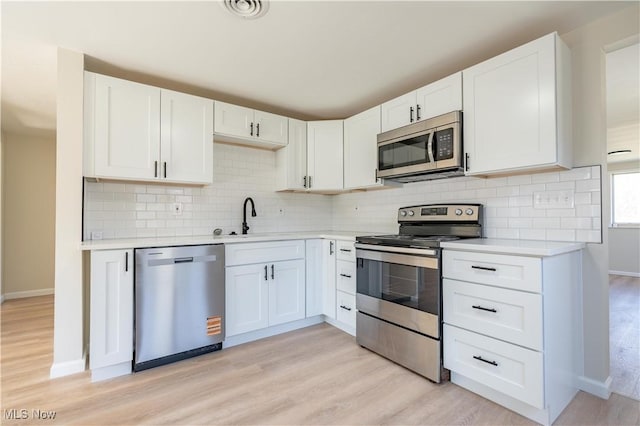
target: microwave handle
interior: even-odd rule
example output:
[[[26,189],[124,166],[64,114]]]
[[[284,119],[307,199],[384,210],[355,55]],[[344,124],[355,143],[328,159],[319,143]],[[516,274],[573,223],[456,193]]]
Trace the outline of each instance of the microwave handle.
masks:
[[[430,164],[435,162],[434,154],[433,139],[435,133],[435,129],[434,131],[430,132],[427,147],[427,152],[429,159]]]

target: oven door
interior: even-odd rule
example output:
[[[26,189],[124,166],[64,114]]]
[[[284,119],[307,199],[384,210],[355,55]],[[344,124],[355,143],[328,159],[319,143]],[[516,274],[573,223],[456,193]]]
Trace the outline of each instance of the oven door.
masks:
[[[439,250],[387,247],[356,243],[357,271],[357,285],[356,306],[359,311],[429,336],[438,339],[440,334],[441,280]]]

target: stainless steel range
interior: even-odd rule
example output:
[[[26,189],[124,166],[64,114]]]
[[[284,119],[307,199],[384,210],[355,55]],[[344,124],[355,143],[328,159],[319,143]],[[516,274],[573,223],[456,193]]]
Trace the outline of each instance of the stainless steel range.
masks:
[[[441,336],[442,332],[441,299],[442,279],[440,242],[463,238],[476,238],[482,236],[482,206],[478,204],[436,204],[400,208],[398,213],[399,235],[364,236],[356,238],[357,278],[356,306],[357,310],[356,339],[359,344],[437,383],[446,379],[442,364]]]

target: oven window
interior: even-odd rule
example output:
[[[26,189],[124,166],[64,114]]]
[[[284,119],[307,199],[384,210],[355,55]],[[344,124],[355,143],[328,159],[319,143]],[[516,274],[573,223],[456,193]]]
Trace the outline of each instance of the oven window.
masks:
[[[440,281],[439,270],[433,269],[358,258],[357,263],[357,292],[362,294],[396,303],[436,315],[439,315],[440,297]]]
[[[379,147],[379,170],[384,170],[413,165],[427,163],[429,162],[427,151],[427,146],[429,134],[424,134],[406,140],[385,145]]]

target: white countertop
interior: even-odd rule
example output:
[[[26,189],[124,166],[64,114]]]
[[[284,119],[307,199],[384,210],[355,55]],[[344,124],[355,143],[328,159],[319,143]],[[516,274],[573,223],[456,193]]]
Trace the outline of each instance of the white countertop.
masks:
[[[585,243],[579,242],[566,242],[550,241],[528,240],[480,238],[476,239],[466,239],[441,243],[441,248],[471,251],[478,251],[501,254],[510,254],[541,257],[548,256],[552,256],[579,250],[585,248]]]
[[[332,231],[327,231],[298,232],[276,233],[261,233],[242,235],[198,236],[143,238],[119,239],[93,240],[85,241],[80,243],[80,250],[94,250],[125,249],[151,247],[180,246],[187,245],[216,244],[222,244],[269,241],[319,238],[354,241],[357,235],[370,235],[381,234],[374,232]]]

